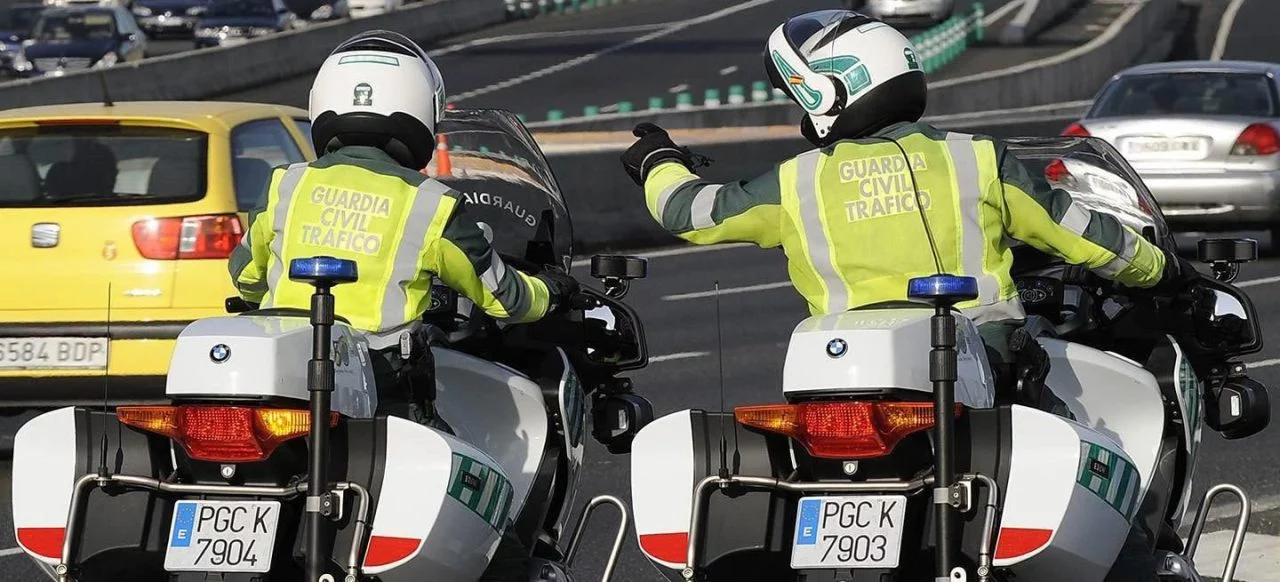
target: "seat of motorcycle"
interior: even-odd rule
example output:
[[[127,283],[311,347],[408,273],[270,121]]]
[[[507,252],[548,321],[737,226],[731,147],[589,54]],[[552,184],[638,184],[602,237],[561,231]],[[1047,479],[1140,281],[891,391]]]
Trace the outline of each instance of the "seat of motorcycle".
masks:
[[[256,309],[242,312],[238,315],[249,316],[288,317],[302,317],[309,318],[311,314],[309,309],[293,308],[266,308],[264,309]],[[350,326],[350,321],[340,315],[335,315],[335,319]]]

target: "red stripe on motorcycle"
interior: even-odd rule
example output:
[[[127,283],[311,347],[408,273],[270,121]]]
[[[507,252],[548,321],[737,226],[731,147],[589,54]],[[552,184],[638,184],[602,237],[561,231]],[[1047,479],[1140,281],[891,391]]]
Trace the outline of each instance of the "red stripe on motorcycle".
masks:
[[[371,536],[364,563],[365,568],[382,566],[398,562],[414,554],[422,543],[421,539],[378,536]]]
[[[639,543],[646,553],[659,560],[671,563],[678,563],[682,564],[687,560],[688,532],[677,532],[675,533],[651,534],[639,535]]]
[[[16,536],[20,545],[29,551],[44,557],[54,559],[60,559],[65,536],[65,528],[58,527],[54,528],[17,528]]]
[[[1048,544],[1054,530],[1021,528],[1000,528],[995,555],[995,559],[1011,559],[1028,555],[1042,548]]]

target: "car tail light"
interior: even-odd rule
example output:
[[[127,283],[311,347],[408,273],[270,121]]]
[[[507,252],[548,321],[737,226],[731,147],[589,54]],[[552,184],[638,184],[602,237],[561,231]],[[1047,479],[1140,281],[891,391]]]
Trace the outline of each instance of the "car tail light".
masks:
[[[225,406],[184,405],[180,406],[123,406],[117,408],[117,417],[123,424],[170,438],[179,443],[193,460],[220,462],[236,462],[259,461],[265,459],[283,442],[309,434],[310,411],[302,410]],[[336,426],[339,418],[336,412],[331,414],[331,426]]]
[[[871,402],[824,402],[787,405],[746,406],[735,408],[735,419],[742,425],[785,435],[801,443],[812,456],[822,458],[855,459],[877,458],[889,454],[900,440],[909,435],[934,427],[934,407],[932,403]],[[955,414],[959,416],[963,408],[957,404]]]
[[[139,221],[133,224],[133,240],[143,258],[161,260],[190,259],[226,259],[240,242],[243,232],[239,218],[233,214],[184,217],[155,218]]]
[[[1052,182],[1061,182],[1071,175],[1064,162],[1060,159],[1055,159],[1047,165],[1044,172],[1046,179]]]
[[[1061,132],[1061,136],[1068,137],[1091,137],[1090,132],[1080,123],[1073,123]]]
[[[1274,128],[1265,124],[1254,124],[1247,127],[1238,138],[1231,151],[1231,155],[1244,156],[1264,156],[1280,152],[1280,136]]]

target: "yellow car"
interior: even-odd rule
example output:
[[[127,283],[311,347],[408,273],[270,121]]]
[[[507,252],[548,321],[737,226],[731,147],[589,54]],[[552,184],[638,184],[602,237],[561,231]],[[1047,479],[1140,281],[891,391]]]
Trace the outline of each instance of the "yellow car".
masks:
[[[111,404],[160,402],[165,378],[176,336],[193,319],[223,314],[225,298],[236,294],[227,271],[227,258],[248,227],[247,216],[265,189],[274,166],[314,159],[307,111],[285,106],[224,102],[121,102],[113,104],[87,103],[14,109],[0,112],[0,265],[0,405],[8,415],[20,409],[104,402],[104,374]]]

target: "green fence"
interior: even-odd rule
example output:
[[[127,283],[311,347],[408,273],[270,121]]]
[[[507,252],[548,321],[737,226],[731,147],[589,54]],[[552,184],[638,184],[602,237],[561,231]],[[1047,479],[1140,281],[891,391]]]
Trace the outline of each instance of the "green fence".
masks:
[[[709,88],[702,92],[700,105],[695,93],[683,92],[670,96],[657,95],[636,102],[626,101],[604,106],[585,106],[580,117],[591,117],[602,114],[633,112],[635,103],[647,105],[647,110],[654,111],[667,109],[686,110],[700,107],[711,108],[723,106],[789,100],[783,91],[771,88],[767,81],[757,81],[749,85],[733,85],[726,88]],[[985,33],[985,11],[982,3],[975,3],[967,14],[953,16],[944,22],[910,38],[921,61],[920,65],[925,74],[932,74],[953,61],[973,45],[982,41]],[[554,6],[571,5],[577,9],[589,4],[600,5],[625,1],[621,0],[538,0],[538,4]],[[546,111],[543,120],[558,121],[567,119],[563,110]]]

